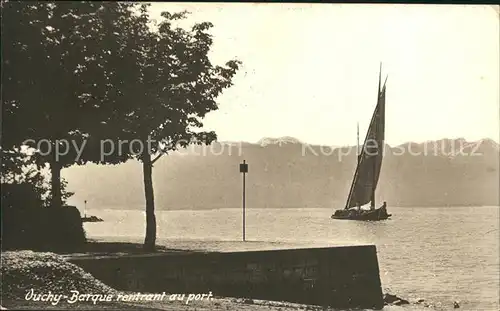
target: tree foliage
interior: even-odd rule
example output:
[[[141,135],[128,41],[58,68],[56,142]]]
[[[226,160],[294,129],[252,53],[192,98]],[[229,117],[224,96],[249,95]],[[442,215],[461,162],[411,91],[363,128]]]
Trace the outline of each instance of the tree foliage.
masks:
[[[218,109],[216,99],[225,88],[231,87],[233,77],[240,63],[235,60],[228,61],[225,66],[212,65],[208,56],[213,40],[208,31],[212,27],[211,23],[205,22],[196,24],[189,30],[172,25],[188,16],[187,12],[171,14],[165,11],[162,15],[163,19],[158,26],[158,31],[151,30],[147,13],[147,5],[143,4],[130,29],[122,32],[127,35],[122,41],[114,40],[120,45],[123,57],[119,57],[113,67],[109,67],[110,82],[115,88],[108,96],[108,119],[93,127],[98,134],[106,138],[114,138],[122,142],[122,156],[125,152],[127,157],[136,157],[140,159],[143,155],[140,151],[140,144],[129,143],[140,140],[146,144],[148,137],[151,142],[148,148],[151,154],[183,147],[190,142],[209,143],[216,138],[214,132],[200,132],[196,130],[203,127],[202,118],[209,112]],[[114,153],[105,158],[111,161],[119,155]]]
[[[11,150],[2,153],[1,182],[3,188],[6,185],[29,185],[37,198],[37,203],[42,207],[50,207],[52,198],[50,183],[47,172],[46,165],[41,160],[37,153],[30,155],[19,150]],[[67,181],[61,178],[61,196],[62,204],[66,204],[67,200],[75,193],[67,191]],[[21,193],[13,193],[13,195],[25,195]],[[16,200],[19,198],[9,198],[9,200]],[[2,191],[2,198],[5,199],[4,193]],[[37,206],[28,206],[32,208]],[[27,189],[22,187],[19,189]]]
[[[116,56],[111,52],[115,44],[110,37],[120,32],[123,23],[132,22],[133,9],[138,4],[112,2],[30,2],[8,1],[3,3],[2,12],[2,56],[3,60],[2,77],[3,86],[2,125],[2,150],[6,152],[19,147],[29,141],[28,145],[40,150],[45,162],[50,164],[52,176],[52,195],[55,201],[54,205],[60,205],[60,170],[75,163],[83,164],[88,161],[99,162],[101,158],[98,140],[89,139],[86,129],[100,123],[105,114],[106,95],[111,88],[106,69]],[[77,146],[81,146],[86,142],[84,153],[79,155]]]

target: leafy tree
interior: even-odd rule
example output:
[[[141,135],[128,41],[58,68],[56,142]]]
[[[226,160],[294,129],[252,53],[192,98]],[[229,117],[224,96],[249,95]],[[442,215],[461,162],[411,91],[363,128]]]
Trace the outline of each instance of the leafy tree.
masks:
[[[99,162],[99,141],[89,139],[85,129],[99,123],[105,116],[106,95],[111,88],[105,67],[119,54],[111,37],[121,31],[121,25],[132,21],[131,17],[137,4],[117,2],[29,2],[7,1],[2,3],[2,81],[3,85],[2,124],[2,148],[4,155],[9,156],[8,151],[18,149],[24,144],[39,150],[44,155],[43,162],[50,163],[52,207],[62,205],[60,170],[75,163],[82,164],[88,161]],[[85,142],[85,153],[79,153]]]
[[[45,164],[41,163],[40,158],[37,153],[29,155],[28,153],[17,150],[6,151],[5,153],[2,149],[2,153],[1,181],[2,187],[7,184],[16,185],[20,185],[29,184],[39,199],[38,204],[43,207],[49,207],[51,204],[51,191],[50,182],[47,178],[45,167]],[[66,191],[67,183],[63,178],[61,181],[61,199],[63,204],[75,193]]]
[[[137,23],[122,32],[128,37],[124,43],[122,62],[116,62],[117,68],[127,68],[114,75],[112,85],[121,86],[114,93],[115,110],[110,114],[112,117],[95,128],[95,132],[91,136],[114,133],[106,137],[115,150],[104,150],[107,156],[104,161],[113,161],[113,159],[134,158],[142,161],[146,207],[146,230],[144,246],[147,251],[155,249],[156,233],[156,225],[152,171],[153,165],[163,154],[192,143],[208,144],[217,138],[215,132],[203,132],[199,130],[203,126],[202,119],[207,113],[218,109],[216,99],[224,89],[232,86],[232,80],[241,62],[234,60],[229,61],[223,66],[212,65],[208,57],[213,38],[208,32],[213,24],[206,22],[196,24],[189,30],[172,25],[188,16],[186,12],[172,14],[167,12],[162,13],[163,20],[158,24],[158,31],[150,30],[147,9],[148,5],[143,4],[136,18]]]

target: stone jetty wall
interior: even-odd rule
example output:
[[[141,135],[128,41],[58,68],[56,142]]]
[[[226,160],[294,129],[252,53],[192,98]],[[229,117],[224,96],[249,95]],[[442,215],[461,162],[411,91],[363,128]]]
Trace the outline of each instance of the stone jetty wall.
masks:
[[[329,306],[336,308],[348,308],[355,307],[381,309],[383,305],[383,300],[376,249],[374,245],[319,248],[234,252],[178,252],[116,257],[70,258],[71,262],[78,265],[108,285],[119,290],[159,293],[206,293],[210,291],[216,296],[238,297],[282,301]]]

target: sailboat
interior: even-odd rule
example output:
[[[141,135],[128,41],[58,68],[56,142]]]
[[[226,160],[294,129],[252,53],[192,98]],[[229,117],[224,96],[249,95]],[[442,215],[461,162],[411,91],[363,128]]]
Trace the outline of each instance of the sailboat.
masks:
[[[381,75],[382,65],[380,65],[377,104],[373,114],[371,120],[363,145],[358,155],[357,165],[345,207],[335,211],[331,218],[336,219],[375,221],[388,219],[392,215],[387,213],[387,205],[384,201],[381,207],[376,208],[375,193],[381,170],[385,137],[385,106],[386,88],[387,76],[381,89]],[[370,202],[370,209],[362,209],[361,206],[369,204]],[[358,129],[358,142],[359,140],[359,127]]]

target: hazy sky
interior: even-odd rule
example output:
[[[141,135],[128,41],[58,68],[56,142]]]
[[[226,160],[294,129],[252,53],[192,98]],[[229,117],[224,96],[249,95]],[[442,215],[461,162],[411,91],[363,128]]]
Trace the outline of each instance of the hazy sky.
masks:
[[[159,18],[161,11],[191,11],[189,22],[208,21],[213,23],[214,46],[211,55],[212,63],[220,64],[235,57],[244,63],[234,81],[234,85],[219,97],[220,109],[209,114],[205,121],[206,128],[216,130],[220,140],[245,141],[254,142],[264,137],[293,136],[306,142],[331,145],[347,145],[356,143],[356,122],[360,123],[361,137],[366,130],[376,102],[379,63],[383,61],[383,75],[387,75],[386,140],[392,145],[404,142],[463,137],[472,140],[489,137],[499,142],[499,10],[490,6],[415,5],[313,4],[154,3],[150,12],[153,18]]]

